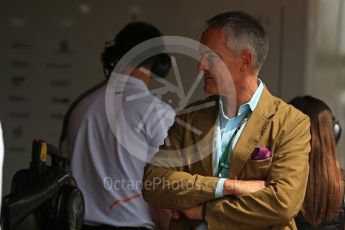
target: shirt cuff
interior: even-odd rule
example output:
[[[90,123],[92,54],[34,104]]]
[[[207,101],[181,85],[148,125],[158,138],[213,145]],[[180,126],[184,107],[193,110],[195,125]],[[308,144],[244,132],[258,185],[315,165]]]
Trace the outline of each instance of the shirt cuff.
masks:
[[[224,185],[226,178],[220,178],[217,184],[215,192],[215,197],[216,199],[219,198],[223,197],[223,191]]]

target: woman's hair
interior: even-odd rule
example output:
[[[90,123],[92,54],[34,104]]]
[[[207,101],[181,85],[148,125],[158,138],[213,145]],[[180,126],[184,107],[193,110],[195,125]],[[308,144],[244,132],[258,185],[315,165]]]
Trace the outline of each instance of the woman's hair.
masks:
[[[323,222],[330,222],[338,213],[342,204],[344,193],[344,184],[339,165],[337,160],[336,145],[334,134],[334,120],[331,109],[321,100],[308,96],[294,98],[290,103],[295,107],[310,117],[311,123],[311,153],[309,159],[310,170],[306,193],[303,205],[301,211],[301,215],[311,224],[315,226],[320,224]]]

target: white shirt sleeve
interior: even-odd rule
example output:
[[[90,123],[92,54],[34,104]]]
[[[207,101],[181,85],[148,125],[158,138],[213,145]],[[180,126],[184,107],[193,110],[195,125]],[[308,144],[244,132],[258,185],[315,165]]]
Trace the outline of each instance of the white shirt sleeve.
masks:
[[[172,126],[173,122],[174,122],[175,114],[174,110],[168,105],[162,104],[164,105],[158,106],[157,105],[156,110],[155,110],[151,119],[149,129],[152,129],[149,131],[150,141],[150,146],[154,148],[155,148],[154,154],[157,153],[160,145],[164,144],[164,140],[167,136],[168,129]]]

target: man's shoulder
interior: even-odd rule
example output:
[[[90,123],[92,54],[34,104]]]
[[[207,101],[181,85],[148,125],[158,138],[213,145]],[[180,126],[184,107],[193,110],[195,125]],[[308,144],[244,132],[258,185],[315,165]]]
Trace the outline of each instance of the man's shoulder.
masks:
[[[296,118],[305,119],[309,117],[302,112],[290,104],[287,103],[281,99],[279,99],[280,101],[278,108],[278,113],[283,113],[287,116],[296,117]]]
[[[219,96],[218,96],[213,95],[209,96],[205,98],[198,100],[187,105],[186,108],[189,108],[195,106],[203,105],[207,103],[213,103],[211,104],[217,103],[217,102],[219,98]]]
[[[218,96],[210,96],[203,99],[198,100],[189,104],[184,108],[182,110],[178,110],[177,113],[177,117],[185,121],[190,121],[200,117],[203,119],[205,119],[209,118],[209,114],[211,116],[215,115],[213,114],[218,111]]]
[[[195,126],[201,128],[200,126],[207,127],[211,126],[216,121],[218,112],[218,104],[219,106],[218,100],[219,96],[209,96],[209,97],[193,102],[185,107],[184,109],[176,111],[176,119],[181,121],[181,120],[193,126]],[[180,121],[179,124],[181,125]]]
[[[163,114],[168,115],[174,114],[175,116],[175,112],[171,105],[165,102],[156,96],[153,95],[149,93],[145,93],[145,95],[136,99],[131,100],[123,102],[122,106],[125,112],[129,112],[135,114],[139,114],[147,116],[149,114],[154,117],[156,116],[160,116]]]
[[[99,111],[96,107],[104,106],[105,96],[106,85],[97,85],[97,88],[96,86],[89,89],[83,92],[80,96],[75,99],[70,108],[72,110],[71,113],[72,116],[85,116],[88,112],[89,111]]]
[[[219,96],[209,96],[205,98],[198,100],[187,105],[183,110],[185,114],[196,114],[203,113],[208,110],[216,108],[218,109],[218,104]]]
[[[301,122],[309,120],[309,117],[293,106],[287,103],[283,100],[277,97],[274,97],[274,101],[276,102],[276,112],[274,118],[274,120],[282,122],[284,122],[290,125],[292,124],[296,124],[296,125]]]

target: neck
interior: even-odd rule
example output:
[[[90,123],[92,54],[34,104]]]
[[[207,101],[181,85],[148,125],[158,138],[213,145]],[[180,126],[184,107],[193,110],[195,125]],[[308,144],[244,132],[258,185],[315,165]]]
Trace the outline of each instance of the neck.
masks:
[[[145,83],[146,86],[148,86],[151,79],[150,74],[150,72],[148,71],[146,71],[140,68],[135,68],[130,75],[131,77],[141,80]]]
[[[234,117],[238,112],[240,106],[250,101],[258,87],[257,78],[255,77],[248,77],[243,79],[245,79],[246,80],[242,80],[236,84],[235,83],[236,92],[235,97],[231,96],[230,97],[224,96],[223,100],[225,113],[228,117]],[[233,99],[235,98],[236,100]]]

